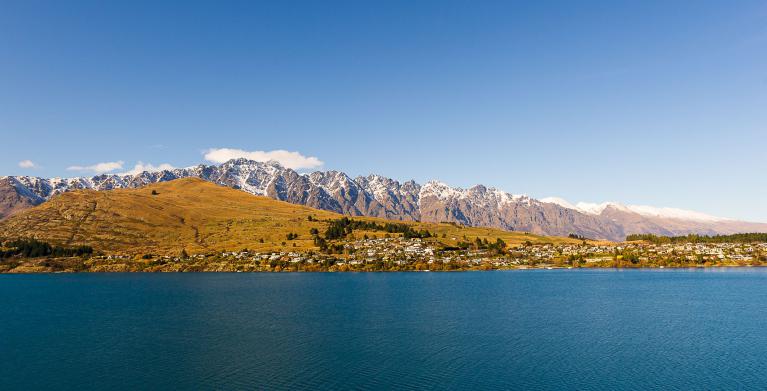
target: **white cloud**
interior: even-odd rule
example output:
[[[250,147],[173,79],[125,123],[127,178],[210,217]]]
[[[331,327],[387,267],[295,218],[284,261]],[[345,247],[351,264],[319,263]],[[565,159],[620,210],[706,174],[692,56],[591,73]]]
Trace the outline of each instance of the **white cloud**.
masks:
[[[160,164],[156,166],[150,163],[144,163],[139,161],[131,170],[121,174],[126,175],[134,175],[139,174],[146,171],[149,172],[153,172],[167,170],[171,170],[175,168],[175,167],[171,165],[166,163]]]
[[[31,169],[39,167],[32,161],[30,160],[23,160],[19,162],[18,165],[20,168]]]
[[[124,162],[122,161],[115,162],[107,162],[97,163],[93,165],[87,166],[71,166],[67,168],[67,170],[74,171],[87,171],[92,172],[97,174],[101,174],[111,172],[117,170],[122,169]]]
[[[240,149],[220,148],[211,148],[204,152],[204,158],[208,161],[215,163],[223,163],[232,159],[243,158],[263,162],[273,160],[278,162],[286,168],[297,169],[309,169],[318,167],[324,164],[322,161],[315,157],[307,157],[298,152],[292,152],[284,150],[264,151],[245,151]]]

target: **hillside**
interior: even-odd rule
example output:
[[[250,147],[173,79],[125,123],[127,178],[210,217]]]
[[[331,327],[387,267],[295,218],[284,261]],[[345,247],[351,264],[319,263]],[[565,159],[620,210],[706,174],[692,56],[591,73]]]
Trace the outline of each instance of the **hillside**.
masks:
[[[323,233],[330,221],[343,217],[338,214],[258,196],[195,178],[184,178],[150,185],[137,189],[122,189],[107,191],[79,190],[63,193],[38,206],[16,214],[0,223],[0,238],[33,238],[63,245],[88,245],[99,251],[117,254],[177,254],[184,250],[191,254],[239,250],[243,248],[260,251],[316,249],[310,230],[314,228]],[[511,245],[530,241],[534,243],[550,242],[559,243],[579,241],[563,238],[553,238],[486,228],[470,228],[447,224],[407,222],[415,229],[434,232],[443,244],[448,245],[462,237],[494,240],[499,237]],[[357,220],[386,222],[382,219],[356,217]],[[286,237],[290,233],[298,234],[298,239],[287,241]],[[369,232],[373,236],[383,236],[382,232]]]

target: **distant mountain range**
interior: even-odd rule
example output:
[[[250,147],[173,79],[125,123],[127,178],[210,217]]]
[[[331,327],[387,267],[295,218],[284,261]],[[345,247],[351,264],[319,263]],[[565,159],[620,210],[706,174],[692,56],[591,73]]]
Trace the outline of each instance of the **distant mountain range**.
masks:
[[[316,251],[319,247],[312,231],[325,234],[331,220],[338,220],[342,215],[250,194],[192,177],[165,182],[154,183],[138,189],[119,189],[111,191],[68,192],[54,197],[40,206],[16,214],[0,222],[0,238],[32,238],[69,247],[85,245],[103,253],[126,255],[149,254],[178,256],[182,249],[192,254],[198,254],[249,249],[259,252]],[[479,237],[495,242],[499,238],[509,245],[517,245],[527,242],[535,243],[580,244],[579,240],[534,235],[486,228],[439,224],[410,222],[407,226],[418,232],[430,231],[443,245],[454,246],[464,237],[473,242]],[[357,229],[360,239],[369,234],[377,237],[395,233],[373,228]],[[381,224],[383,220],[357,216],[355,220]],[[340,238],[345,245],[358,239],[352,236]],[[0,273],[4,265],[0,261]]]
[[[243,159],[234,159],[220,165],[200,165],[192,167],[131,175],[105,174],[92,177],[68,178],[43,178],[24,176],[0,177],[0,219],[42,203],[59,193],[80,189],[105,190],[142,187],[148,184],[189,177],[197,177],[214,183],[292,203],[354,216],[366,216],[400,220],[415,220],[427,222],[451,222],[471,226],[484,226],[513,231],[524,231],[542,235],[566,236],[573,234],[596,239],[623,240],[627,234],[650,233],[659,235],[712,234],[728,234],[742,232],[767,232],[767,224],[746,222],[713,217],[701,213],[669,208],[658,208],[643,206],[630,206],[614,203],[573,205],[561,199],[553,198],[538,200],[522,195],[515,195],[480,185],[467,189],[455,188],[434,180],[422,185],[412,181],[402,182],[376,175],[353,178],[340,171],[324,171],[302,174],[273,162],[259,162]]]

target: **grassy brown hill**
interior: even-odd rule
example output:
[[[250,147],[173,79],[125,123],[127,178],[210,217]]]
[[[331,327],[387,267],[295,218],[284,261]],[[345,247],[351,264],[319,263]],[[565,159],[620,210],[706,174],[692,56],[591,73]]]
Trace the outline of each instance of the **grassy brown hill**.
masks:
[[[64,193],[43,204],[10,217],[0,223],[0,238],[33,238],[65,246],[87,245],[106,253],[133,254],[177,254],[183,249],[191,254],[218,251],[233,251],[245,248],[258,251],[277,250],[301,250],[316,249],[310,232],[314,227],[322,233],[328,227],[328,221],[343,217],[338,214],[253,195],[195,178],[186,178],[155,184],[138,189],[126,189],[107,191],[82,190]],[[449,224],[407,223],[419,230],[425,229],[437,235],[447,246],[459,238],[501,238],[509,244],[551,242],[580,242],[572,239],[546,237],[486,228],[469,228]],[[355,220],[386,222],[381,219],[354,217]],[[298,234],[298,239],[285,242],[288,233]],[[380,231],[369,234],[383,236]],[[315,217],[316,221],[309,221],[309,216]]]

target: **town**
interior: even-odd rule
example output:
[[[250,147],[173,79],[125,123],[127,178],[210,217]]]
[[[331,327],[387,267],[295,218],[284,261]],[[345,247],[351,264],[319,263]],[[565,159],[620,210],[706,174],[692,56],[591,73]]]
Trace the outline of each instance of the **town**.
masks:
[[[93,256],[89,260],[89,271],[218,271],[241,272],[320,271],[444,271],[477,270],[580,268],[649,268],[752,266],[767,265],[767,243],[691,243],[659,244],[636,242],[608,244],[524,244],[509,247],[500,253],[492,250],[472,248],[463,249],[447,248],[436,241],[418,238],[389,237],[353,240],[343,245],[343,250],[336,255],[315,251],[300,252],[296,251],[258,252],[248,250],[180,256],[159,256],[137,262],[134,256],[122,255]]]
[[[7,250],[0,252],[0,272],[90,271],[105,272],[159,271],[164,272],[219,272],[344,271],[439,271],[576,268],[652,268],[754,266],[767,265],[767,244],[763,234],[741,234],[729,236],[708,237],[691,235],[686,237],[658,237],[651,235],[631,235],[626,242],[592,241],[572,235],[569,242],[525,242],[508,245],[501,239],[438,236],[427,231],[415,231],[404,225],[379,225],[346,219],[331,222],[323,239],[318,231],[313,230],[315,247],[304,248],[288,247],[284,241],[280,250],[239,250],[189,254],[183,249],[176,255],[97,253],[87,246],[72,248],[56,246],[37,241],[6,241]],[[287,239],[294,240],[299,236],[290,232]]]

